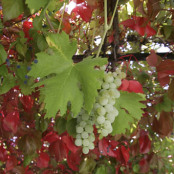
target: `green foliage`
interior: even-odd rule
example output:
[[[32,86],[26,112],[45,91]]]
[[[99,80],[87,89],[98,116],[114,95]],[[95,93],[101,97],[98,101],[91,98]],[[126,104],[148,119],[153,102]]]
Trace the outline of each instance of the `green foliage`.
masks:
[[[94,174],[107,174],[106,169],[106,167],[104,165],[98,168],[97,169],[96,173]]]
[[[76,131],[77,119],[71,119],[67,122],[66,127],[66,129],[69,135],[75,137],[76,135]]]
[[[26,0],[26,4],[27,4],[31,12],[32,13],[33,13],[39,10],[40,8],[45,6],[50,0],[36,0],[38,1],[34,0]]]
[[[13,87],[15,86],[15,79],[12,74],[9,74],[8,71],[7,67],[5,65],[1,65],[3,66],[0,66],[0,78],[2,77],[3,79],[0,86],[0,94],[3,94],[7,92]]]
[[[54,130],[58,132],[60,134],[64,133],[66,130],[66,123],[67,123],[66,119],[62,117],[58,117],[55,121],[55,123]]]
[[[48,34],[47,41],[50,47],[55,51],[50,55],[43,52],[37,54],[38,63],[33,65],[29,75],[35,77],[35,78],[40,77],[42,80],[33,87],[44,85],[45,87],[41,89],[41,94],[45,96],[44,101],[46,105],[45,107],[47,111],[46,117],[54,117],[59,109],[61,114],[61,115],[65,114],[67,109],[67,103],[71,101],[71,106],[72,112],[75,116],[79,113],[81,108],[84,104],[85,109],[90,112],[92,108],[95,101],[95,97],[97,96],[97,89],[100,89],[101,84],[99,80],[103,77],[103,72],[98,70],[93,69],[96,66],[100,66],[106,63],[106,59],[95,58],[97,59],[92,59],[92,57],[87,58],[83,61],[77,64],[73,64],[72,57],[76,51],[76,42],[70,43],[68,37],[65,33],[59,34],[61,35],[55,34]]]
[[[155,107],[155,109],[159,112],[165,111],[166,112],[170,112],[172,109],[172,107],[174,103],[173,104],[172,100],[170,100],[167,94],[164,94],[162,102],[158,103]]]
[[[4,63],[7,58],[7,54],[4,49],[4,48],[0,43],[0,64]]]
[[[3,14],[3,20],[6,21],[16,18],[22,13],[23,13],[25,9],[24,8],[24,0],[2,0]]]
[[[113,126],[113,130],[112,135],[118,134],[125,133],[126,129],[130,130],[130,126],[129,124],[135,120],[133,119],[139,120],[141,117],[143,112],[142,108],[143,108],[147,107],[143,104],[139,102],[145,100],[145,95],[138,93],[131,93],[123,91],[121,91],[120,94],[121,94],[120,98],[116,100],[115,108],[116,106],[117,110],[118,108],[119,114],[115,119],[114,123],[112,124]]]
[[[86,174],[91,173],[94,169],[96,165],[96,164],[95,160],[91,158],[88,158],[82,162],[79,168],[79,173],[82,174]]]

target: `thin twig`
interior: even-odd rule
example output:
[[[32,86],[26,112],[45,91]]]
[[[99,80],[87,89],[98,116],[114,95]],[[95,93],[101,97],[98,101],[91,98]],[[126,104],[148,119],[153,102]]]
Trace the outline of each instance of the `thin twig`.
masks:
[[[45,11],[45,16],[50,27],[53,32],[56,33],[56,32],[48,16],[46,12]]]
[[[64,15],[66,6],[66,3],[64,3],[64,6],[61,18],[58,30],[57,34],[58,32],[59,34],[63,20]]]

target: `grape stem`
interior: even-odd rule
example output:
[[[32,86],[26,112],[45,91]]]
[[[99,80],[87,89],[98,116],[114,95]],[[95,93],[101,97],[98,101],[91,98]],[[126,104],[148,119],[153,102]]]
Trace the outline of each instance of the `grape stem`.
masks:
[[[101,51],[105,38],[108,31],[109,30],[111,29],[113,22],[114,18],[117,8],[119,0],[117,0],[115,6],[113,14],[109,24],[108,25],[107,18],[107,0],[104,0],[104,34],[103,34],[101,42],[97,53],[96,58],[100,56],[99,55]]]

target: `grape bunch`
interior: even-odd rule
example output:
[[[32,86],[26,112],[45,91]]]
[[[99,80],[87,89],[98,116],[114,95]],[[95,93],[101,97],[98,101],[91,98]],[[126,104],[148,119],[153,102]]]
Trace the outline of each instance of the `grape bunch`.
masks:
[[[114,106],[116,99],[120,97],[120,93],[117,89],[121,84],[121,79],[126,77],[126,74],[122,72],[119,69],[115,71],[117,72],[107,72],[105,71],[104,78],[102,84],[102,88],[99,92],[99,96],[97,97],[96,102],[94,105],[94,111],[96,118],[96,126],[98,130],[98,134],[99,133],[104,137],[105,137],[113,131],[112,124],[114,122],[115,118],[118,114],[118,111]],[[103,70],[105,70],[105,67],[100,68]]]
[[[76,136],[75,145],[77,146],[81,146],[83,147],[82,150],[84,154],[88,154],[90,149],[91,150],[95,148],[94,147],[95,136],[93,132],[94,118],[93,114],[87,114],[83,109],[79,114],[77,118],[76,133],[77,133]]]

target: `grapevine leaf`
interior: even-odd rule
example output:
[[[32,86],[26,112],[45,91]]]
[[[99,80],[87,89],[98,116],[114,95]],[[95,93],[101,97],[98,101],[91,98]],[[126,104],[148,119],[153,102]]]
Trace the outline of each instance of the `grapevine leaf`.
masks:
[[[0,43],[0,64],[4,63],[7,58],[7,54],[4,49],[4,48]]]
[[[40,8],[45,6],[49,1],[50,0],[36,0],[38,1],[34,0],[26,0],[26,4],[27,4],[31,12],[32,13],[33,13],[39,10]]]
[[[143,112],[142,108],[145,108],[146,106],[139,102],[145,100],[145,96],[144,94],[136,93],[131,93],[124,91],[120,91],[121,95],[119,99],[116,100],[115,108],[116,106],[117,110],[118,108],[119,114],[116,118],[113,124],[113,130],[112,135],[118,134],[125,133],[126,129],[130,129],[130,125],[129,124],[135,120],[133,119],[139,120],[141,117]]]
[[[90,56],[81,62],[76,64],[73,63],[72,57],[75,53],[77,48],[75,42],[70,43],[68,36],[64,33],[60,34],[49,34],[47,38],[48,45],[54,50],[51,55],[49,55],[43,52],[37,54],[38,63],[33,65],[29,75],[35,77],[35,78],[40,77],[41,79],[39,83],[36,83],[34,87],[44,85],[44,88],[41,88],[41,94],[45,97],[44,101],[46,105],[45,107],[47,111],[46,117],[52,117],[56,115],[57,111],[61,110],[60,111],[62,116],[66,113],[67,107],[67,103],[71,101],[71,106],[72,112],[75,116],[79,113],[81,108],[84,104],[85,109],[90,112],[92,108],[95,101],[95,97],[97,96],[97,91],[101,86],[100,80],[104,75],[103,71],[93,69],[96,66],[100,66],[106,64],[106,59],[97,58],[93,59]]]
[[[18,17],[23,11],[24,13],[24,1],[22,0],[2,0],[3,14],[3,18],[4,22]]]
[[[8,74],[5,76],[3,76],[3,80],[0,86],[0,95],[5,93],[9,91],[11,88],[15,86],[15,78],[12,76],[14,75]]]
[[[129,116],[129,114],[124,111],[125,110],[119,108],[118,110],[119,112],[119,116],[115,118],[115,120],[113,124],[112,123],[113,128],[113,132],[114,136],[116,134],[120,134],[125,132],[125,129],[130,129],[130,125],[129,123],[133,122],[133,118]]]

